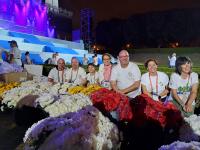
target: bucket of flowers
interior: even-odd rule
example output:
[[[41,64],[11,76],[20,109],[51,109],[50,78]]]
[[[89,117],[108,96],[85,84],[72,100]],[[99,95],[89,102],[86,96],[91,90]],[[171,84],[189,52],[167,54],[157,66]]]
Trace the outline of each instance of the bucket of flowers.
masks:
[[[114,119],[118,121],[126,121],[131,120],[133,116],[131,108],[129,104],[129,100],[126,96],[107,89],[106,88],[102,88],[98,90],[91,93],[90,96],[91,99],[94,106],[98,108],[103,114],[108,116],[110,119]]]

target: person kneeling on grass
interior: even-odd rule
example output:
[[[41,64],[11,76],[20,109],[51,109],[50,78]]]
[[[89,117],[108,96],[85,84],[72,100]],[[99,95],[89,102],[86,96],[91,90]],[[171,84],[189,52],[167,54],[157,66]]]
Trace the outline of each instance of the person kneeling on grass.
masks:
[[[147,68],[148,72],[143,74],[141,78],[141,82],[142,92],[150,97],[154,100],[156,101],[160,100],[164,102],[166,98],[168,93],[169,93],[168,89],[168,85],[169,79],[167,75],[163,72],[157,71],[158,65],[157,61],[154,59],[148,59],[145,63],[145,67]]]
[[[95,66],[93,63],[89,63],[91,64],[88,64],[88,72],[89,72],[86,77],[87,81],[87,85],[95,84],[99,84],[99,75],[97,71],[96,73]]]
[[[187,57],[180,57],[176,60],[175,69],[175,73],[172,73],[169,86],[171,89],[172,98],[173,100],[172,101],[177,107],[181,112],[183,116],[187,117],[193,114],[194,112],[195,101],[197,97],[198,85],[199,85],[198,74],[194,72],[192,72],[192,64],[191,60]]]

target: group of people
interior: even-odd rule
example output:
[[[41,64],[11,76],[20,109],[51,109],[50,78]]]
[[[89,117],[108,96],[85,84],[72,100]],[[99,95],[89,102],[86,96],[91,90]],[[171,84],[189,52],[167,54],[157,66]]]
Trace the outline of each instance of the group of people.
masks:
[[[5,50],[6,53],[5,62],[7,62],[11,64],[15,64],[19,66],[23,66],[23,64],[31,64],[33,63],[30,57],[30,54],[27,50],[25,53],[25,57],[22,61],[21,55],[21,51],[18,47],[18,45],[16,41],[14,40],[10,41],[8,41],[10,45],[10,51],[8,54]],[[3,50],[3,48],[0,53],[2,56]],[[1,60],[3,61],[2,57],[0,57]]]
[[[163,102],[171,100],[177,107],[182,113],[184,116],[188,116],[192,114],[194,110],[195,101],[197,97],[198,86],[199,84],[198,78],[198,74],[192,71],[192,63],[190,59],[186,57],[180,57],[176,60],[175,67],[175,72],[171,74],[170,81],[168,76],[163,72],[158,71],[158,62],[154,59],[149,59],[145,62],[145,66],[147,70],[147,72],[141,75],[139,67],[134,63],[129,61],[129,53],[125,50],[121,50],[118,56],[119,63],[112,66],[110,54],[106,53],[102,55],[103,64],[100,65],[97,72],[95,66],[92,62],[88,64],[88,75],[83,68],[79,66],[79,61],[75,56],[71,60],[71,68],[66,68],[64,59],[60,58],[57,63],[57,67],[53,68],[50,72],[48,76],[48,81],[52,83],[60,82],[61,83],[67,82],[85,86],[92,84],[98,84],[106,88],[111,89],[119,93],[124,94],[131,98],[134,98],[142,93],[147,95],[156,101],[161,101]]]

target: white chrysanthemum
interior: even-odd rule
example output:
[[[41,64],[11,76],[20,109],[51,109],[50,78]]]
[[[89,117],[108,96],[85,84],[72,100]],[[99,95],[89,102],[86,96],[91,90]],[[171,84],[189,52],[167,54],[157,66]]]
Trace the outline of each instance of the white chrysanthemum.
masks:
[[[5,93],[2,97],[3,98],[2,103],[7,105],[9,107],[16,107],[17,103],[24,97],[30,94],[34,95],[38,95],[43,92],[41,90],[31,86],[27,87],[17,87],[10,90]]]
[[[82,94],[77,94],[73,95],[70,95],[72,96],[66,95],[60,96],[60,99],[57,99],[57,101],[49,105],[45,108],[43,109],[50,114],[50,116],[54,117],[59,115],[64,114],[68,112],[75,112],[84,107],[88,105],[92,105],[92,103],[89,97]]]
[[[40,95],[39,96],[36,100],[35,103],[36,101],[36,105],[39,105],[43,108],[54,102],[55,98],[55,96],[49,93],[43,93]]]

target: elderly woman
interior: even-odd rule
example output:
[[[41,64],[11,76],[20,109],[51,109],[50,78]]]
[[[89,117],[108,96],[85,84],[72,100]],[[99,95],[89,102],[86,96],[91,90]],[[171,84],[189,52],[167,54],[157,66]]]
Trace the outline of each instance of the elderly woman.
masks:
[[[112,69],[111,58],[110,54],[106,53],[105,52],[102,56],[103,64],[102,63],[99,67],[99,81],[102,87],[109,88],[110,88],[110,80]]]
[[[168,84],[169,80],[168,76],[164,73],[159,71],[157,71],[158,65],[157,61],[154,59],[148,59],[145,63],[145,67],[147,68],[148,72],[142,75],[141,80],[141,85],[143,93],[147,95],[153,99],[153,100],[158,101],[158,100],[165,101],[167,94],[169,93],[168,88]]]
[[[191,60],[187,57],[180,57],[176,60],[175,69],[175,73],[174,73],[171,75],[169,87],[171,88],[171,92],[173,100],[172,102],[173,102],[182,113],[183,116],[187,117],[191,115],[194,111],[195,99],[197,98],[198,84],[199,83],[198,78],[198,74],[194,72],[192,72],[192,64]]]

